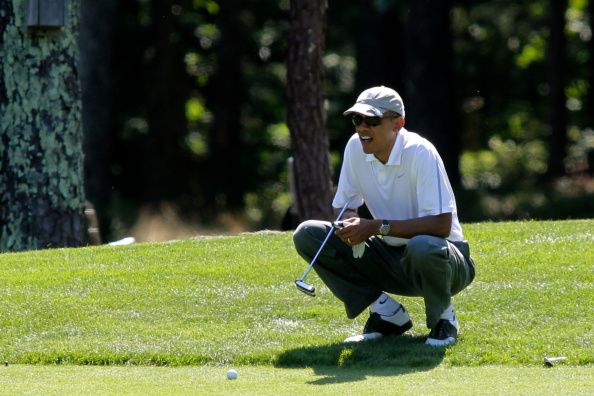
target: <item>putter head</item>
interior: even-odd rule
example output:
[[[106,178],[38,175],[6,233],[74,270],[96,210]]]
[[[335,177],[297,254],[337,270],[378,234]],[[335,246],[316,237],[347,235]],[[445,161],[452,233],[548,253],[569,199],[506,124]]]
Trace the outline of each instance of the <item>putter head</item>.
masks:
[[[544,362],[545,366],[549,367],[553,367],[556,363],[564,360],[567,359],[565,356],[561,356],[559,357],[546,357],[544,358]]]
[[[308,284],[302,280],[297,280],[296,279],[295,284],[299,290],[308,295],[314,297],[315,295],[315,287],[311,285]]]

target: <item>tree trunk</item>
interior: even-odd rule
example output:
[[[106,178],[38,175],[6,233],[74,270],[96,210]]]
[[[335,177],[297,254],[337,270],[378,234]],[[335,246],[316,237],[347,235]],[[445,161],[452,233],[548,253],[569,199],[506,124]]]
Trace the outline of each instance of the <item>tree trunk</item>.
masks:
[[[52,247],[79,246],[85,242],[81,105],[81,96],[78,79],[77,58],[77,48],[79,1],[70,0],[66,12],[66,26],[50,30],[28,31],[25,25],[26,17],[23,13],[26,8],[25,0],[1,0],[0,5],[0,229],[0,251],[12,251]]]
[[[406,39],[407,67],[407,88],[404,96],[408,126],[430,140],[436,147],[442,157],[450,180],[453,185],[460,185],[459,161],[461,146],[461,130],[454,125],[456,108],[453,100],[455,96],[452,91],[452,37],[450,27],[451,0],[438,1],[416,0],[410,2],[410,12],[406,18],[408,22]]]
[[[549,163],[547,175],[548,179],[552,179],[561,176],[565,174],[564,160],[566,155],[568,141],[567,134],[567,125],[568,115],[566,105],[565,84],[566,86],[566,55],[565,50],[566,46],[565,29],[565,14],[568,4],[567,0],[550,0],[550,35],[548,51],[550,91],[550,111],[551,133],[549,141]]]
[[[287,68],[288,90],[288,114],[287,122],[290,130],[294,164],[295,186],[298,212],[300,219],[330,219],[332,215],[331,200],[332,196],[330,167],[328,150],[329,146],[328,137],[325,130],[326,122],[323,94],[324,90],[322,57],[325,49],[326,11],[327,5],[326,1],[310,0],[290,0],[290,24],[288,42],[289,46]]]

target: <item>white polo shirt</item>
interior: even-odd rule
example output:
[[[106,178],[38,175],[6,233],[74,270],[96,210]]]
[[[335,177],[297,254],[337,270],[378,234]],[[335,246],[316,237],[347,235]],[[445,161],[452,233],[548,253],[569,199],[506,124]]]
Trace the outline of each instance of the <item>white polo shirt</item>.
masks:
[[[455,198],[442,160],[434,146],[427,140],[419,135],[402,128],[398,133],[396,141],[386,164],[382,164],[373,154],[364,154],[359,137],[356,133],[350,138],[346,146],[337,191],[332,204],[336,208],[342,208],[351,196],[349,207],[354,208],[366,204],[372,216],[376,219],[403,220],[445,213],[452,213],[452,226],[448,240],[461,242],[464,238],[458,218]],[[388,244],[396,246],[405,244],[408,239],[392,237],[383,237]]]

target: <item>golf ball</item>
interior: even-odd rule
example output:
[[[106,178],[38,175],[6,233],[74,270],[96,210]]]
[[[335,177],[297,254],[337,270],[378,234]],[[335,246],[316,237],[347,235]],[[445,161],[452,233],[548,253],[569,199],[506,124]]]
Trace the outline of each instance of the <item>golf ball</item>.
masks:
[[[227,377],[229,380],[233,380],[237,379],[238,374],[236,370],[235,369],[231,369],[227,371]]]

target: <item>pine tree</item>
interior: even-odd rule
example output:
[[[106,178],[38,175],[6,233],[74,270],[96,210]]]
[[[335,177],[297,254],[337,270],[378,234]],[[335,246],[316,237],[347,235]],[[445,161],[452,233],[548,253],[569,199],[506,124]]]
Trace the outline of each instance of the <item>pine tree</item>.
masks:
[[[84,199],[82,170],[83,154],[82,149],[81,94],[78,78],[77,59],[79,0],[68,1],[64,26],[50,29],[31,29],[27,27],[26,0],[0,0],[0,251],[13,251],[54,247],[79,246],[85,242]]]

